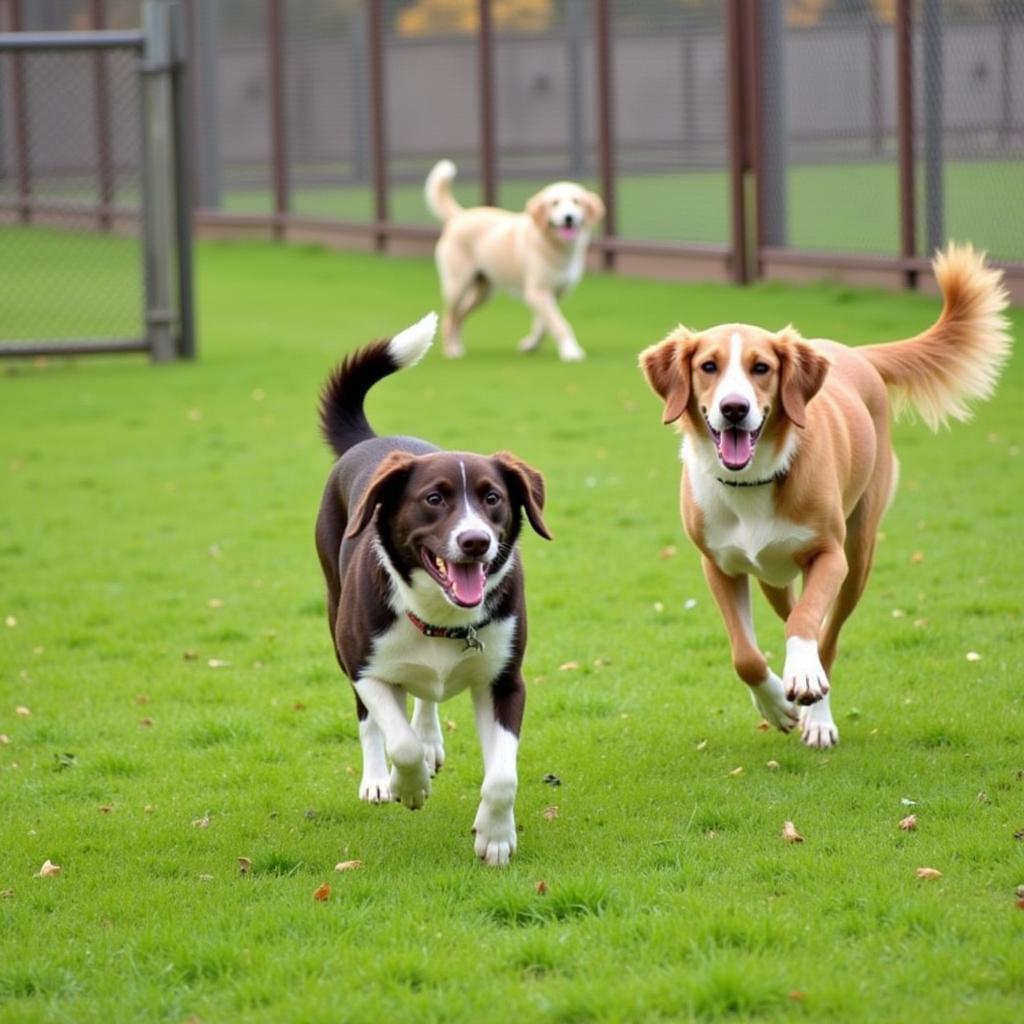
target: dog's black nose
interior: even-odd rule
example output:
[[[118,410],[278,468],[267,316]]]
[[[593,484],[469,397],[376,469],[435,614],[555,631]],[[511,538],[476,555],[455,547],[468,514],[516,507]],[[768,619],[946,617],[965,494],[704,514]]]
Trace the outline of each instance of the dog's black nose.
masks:
[[[462,553],[469,557],[476,559],[486,554],[490,546],[491,536],[483,530],[468,530],[458,534],[457,543]]]
[[[572,214],[568,213],[564,215],[564,227],[569,228],[574,227],[574,219]]]
[[[737,424],[747,416],[750,408],[749,402],[741,396],[737,395],[728,395],[720,401],[719,408],[722,415],[730,424]]]

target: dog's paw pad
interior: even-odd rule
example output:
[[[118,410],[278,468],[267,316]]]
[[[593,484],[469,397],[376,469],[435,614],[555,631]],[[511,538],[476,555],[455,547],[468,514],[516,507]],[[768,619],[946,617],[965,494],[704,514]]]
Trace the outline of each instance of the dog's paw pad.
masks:
[[[799,707],[787,699],[783,691],[782,681],[771,672],[765,682],[751,688],[751,696],[754,706],[764,719],[784,733],[788,733],[798,725],[800,718]]]
[[[828,749],[838,744],[839,738],[839,731],[832,717],[827,701],[806,708],[802,711],[800,722],[801,737],[804,744],[810,748],[821,749]]]
[[[430,779],[425,762],[421,766],[405,771],[392,770],[390,782],[390,790],[394,801],[399,803],[411,810],[416,810],[423,807],[431,792]]]

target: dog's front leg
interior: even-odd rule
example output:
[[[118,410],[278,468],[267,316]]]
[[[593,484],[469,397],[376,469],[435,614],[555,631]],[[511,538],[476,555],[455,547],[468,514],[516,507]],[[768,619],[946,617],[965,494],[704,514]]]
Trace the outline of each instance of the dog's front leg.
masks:
[[[405,692],[400,688],[371,677],[363,677],[353,684],[356,692],[383,736],[387,754],[391,758],[393,767],[389,784],[391,797],[413,810],[422,807],[430,792],[430,777],[426,763],[423,743],[413,730],[406,716]],[[364,777],[370,765],[364,765]]]
[[[815,554],[804,567],[804,583],[803,590],[786,623],[786,656],[783,677],[787,698],[803,705],[815,704],[829,692],[830,685],[819,655],[819,635],[826,617],[833,605],[848,571],[847,559],[842,547],[837,543]]]
[[[798,710],[785,696],[782,680],[768,668],[767,662],[757,643],[753,622],[749,577],[745,575],[732,577],[724,573],[711,558],[703,556],[702,565],[707,583],[723,617],[730,643],[734,668],[741,679],[749,686],[753,703],[762,716],[782,731],[788,732],[798,724]]]
[[[430,774],[434,775],[443,766],[445,759],[444,739],[441,730],[437,703],[431,701],[418,699],[414,699],[414,707],[411,722],[413,730],[423,743],[426,763]]]
[[[572,328],[561,312],[554,294],[549,288],[532,284],[526,288],[524,297],[526,302],[534,313],[542,322],[557,344],[560,358],[564,361],[582,361],[585,357],[585,352],[577,342]]]
[[[481,800],[474,823],[476,854],[488,864],[498,866],[507,864],[517,846],[514,805],[518,782],[517,761],[520,728],[525,700],[525,688],[517,667],[505,670],[491,685],[478,687],[473,690],[474,711],[484,764],[484,778],[481,790]]]

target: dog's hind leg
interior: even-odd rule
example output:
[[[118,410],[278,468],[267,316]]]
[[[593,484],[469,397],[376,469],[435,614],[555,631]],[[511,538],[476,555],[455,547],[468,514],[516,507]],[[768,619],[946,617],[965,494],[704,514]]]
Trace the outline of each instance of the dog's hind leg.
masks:
[[[441,271],[442,292],[444,301],[444,309],[441,320],[441,329],[444,354],[449,358],[459,358],[465,353],[461,338],[462,323],[471,311],[481,304],[489,296],[491,288],[489,281],[474,270],[470,269],[457,275],[451,272]]]
[[[414,731],[423,743],[426,763],[431,775],[435,775],[445,762],[445,752],[439,717],[437,703],[415,698],[411,723]]]
[[[530,331],[526,336],[522,338],[518,344],[518,351],[525,353],[529,353],[535,351],[539,346],[543,338],[545,327],[544,319],[540,315],[535,313],[531,325]]]
[[[749,577],[745,575],[731,577],[722,572],[713,561],[705,556],[702,561],[705,577],[722,615],[730,642],[734,667],[738,675],[749,687],[754,705],[763,717],[782,731],[788,732],[798,723],[798,709],[785,698],[781,679],[771,671],[763,654],[758,647],[753,622]]]

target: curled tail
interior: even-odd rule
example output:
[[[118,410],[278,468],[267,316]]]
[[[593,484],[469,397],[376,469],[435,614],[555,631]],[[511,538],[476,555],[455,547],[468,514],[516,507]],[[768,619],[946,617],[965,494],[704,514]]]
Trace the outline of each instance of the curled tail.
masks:
[[[430,211],[438,220],[445,222],[463,209],[451,193],[451,184],[457,173],[456,166],[452,161],[445,159],[438,162],[429,173],[424,186],[425,201]]]
[[[369,389],[380,380],[402,368],[414,365],[422,358],[431,345],[437,326],[437,315],[432,312],[390,339],[374,342],[350,354],[330,374],[322,387],[320,399],[320,425],[323,436],[335,454],[339,457],[355,444],[376,436],[365,416],[364,401]]]
[[[1008,322],[1003,313],[1010,299],[1002,283],[1002,272],[986,265],[984,255],[969,245],[950,244],[945,251],[937,254],[932,265],[945,303],[937,323],[916,337],[904,341],[860,347],[857,351],[872,363],[892,392],[897,413],[910,404],[934,431],[951,417],[964,421],[972,416],[967,400],[989,398],[1012,349]]]

